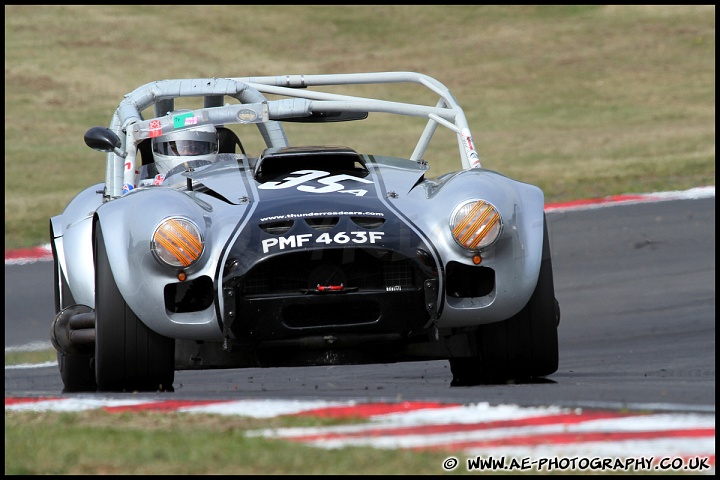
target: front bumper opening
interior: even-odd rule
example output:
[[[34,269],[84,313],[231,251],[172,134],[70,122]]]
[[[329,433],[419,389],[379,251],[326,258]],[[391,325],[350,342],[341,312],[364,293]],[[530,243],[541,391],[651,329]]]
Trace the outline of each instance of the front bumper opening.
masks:
[[[303,337],[309,335],[355,332],[360,335],[384,334],[389,333],[404,335],[411,331],[423,328],[429,320],[424,281],[434,277],[431,269],[419,261],[389,249],[331,249],[293,252],[276,256],[258,264],[235,282],[231,300],[237,313],[232,322],[231,329],[237,338],[250,339],[255,342]]]
[[[451,261],[446,265],[447,281],[446,290],[448,297],[458,298],[473,297],[481,297],[491,294],[495,287],[495,270],[483,266],[465,265],[458,262]]]
[[[243,280],[240,293],[244,297],[250,297],[270,295],[298,294],[304,291],[317,289],[318,285],[322,286],[343,285],[345,289],[390,291],[388,290],[417,289],[423,282],[415,262],[399,253],[387,250],[353,249],[327,249],[290,253],[274,257],[257,265],[246,274]]]
[[[166,310],[172,313],[181,313],[196,312],[204,310],[212,305],[214,299],[213,282],[211,278],[207,276],[202,276],[195,279],[186,281],[167,284],[164,289],[164,298]]]

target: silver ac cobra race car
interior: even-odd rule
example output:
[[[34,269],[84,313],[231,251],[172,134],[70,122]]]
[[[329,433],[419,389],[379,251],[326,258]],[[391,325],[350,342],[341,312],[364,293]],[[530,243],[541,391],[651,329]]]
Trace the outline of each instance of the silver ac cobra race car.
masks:
[[[412,71],[344,74],[175,79],[147,83],[123,97],[108,127],[92,127],[85,134],[86,145],[106,154],[105,180],[82,191],[50,223],[56,311],[50,331],[65,391],[172,391],[176,370],[449,360],[453,386],[509,382],[548,376],[557,370],[559,309],[554,290],[551,257],[542,190],[482,167],[464,112],[448,89],[436,79]],[[390,116],[420,121],[413,150],[402,157],[358,149],[352,134],[342,142],[318,143],[290,136],[291,125],[367,121]],[[445,158],[457,158],[458,170],[429,179],[428,148],[439,126],[452,140]],[[350,95],[342,89],[370,85],[399,91],[396,101]],[[431,94],[433,102],[407,103],[408,84]],[[262,146],[254,157],[242,144],[249,135],[256,135]],[[195,99],[198,108],[178,108],[185,99]]]

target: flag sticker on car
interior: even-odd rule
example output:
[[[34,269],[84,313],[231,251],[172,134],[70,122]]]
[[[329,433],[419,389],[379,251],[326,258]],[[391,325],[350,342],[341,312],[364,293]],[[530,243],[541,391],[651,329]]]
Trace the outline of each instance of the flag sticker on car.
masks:
[[[193,125],[197,125],[198,121],[198,117],[195,117],[191,111],[190,113],[186,113],[178,115],[173,116],[173,125],[175,129]]]

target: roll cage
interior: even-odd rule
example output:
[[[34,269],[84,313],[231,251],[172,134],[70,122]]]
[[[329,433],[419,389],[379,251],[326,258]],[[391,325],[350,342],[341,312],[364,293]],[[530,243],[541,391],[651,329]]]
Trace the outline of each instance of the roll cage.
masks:
[[[116,137],[107,131],[98,133],[105,141],[102,149],[97,142],[85,141],[93,148],[107,152],[105,200],[122,196],[123,183],[134,183],[138,145],[145,139],[163,135],[178,129],[201,125],[256,124],[268,148],[289,146],[281,121],[336,121],[353,120],[367,117],[368,111],[427,118],[427,123],[409,159],[414,162],[420,160],[429,144],[438,125],[448,128],[456,134],[463,169],[481,167],[464,112],[448,88],[434,78],[414,72],[377,72],[368,73],[181,79],[160,80],[146,84],[127,94],[114,113],[109,129]],[[308,89],[314,87],[391,83],[414,83],[425,87],[440,97],[435,105],[427,105],[392,101],[345,95]],[[166,114],[174,110],[174,99],[182,97],[203,97],[203,108],[187,111],[171,116]],[[144,119],[141,112],[153,105],[155,118]],[[240,104],[224,104],[226,96],[236,98]],[[281,97],[275,100],[268,100],[265,94]]]

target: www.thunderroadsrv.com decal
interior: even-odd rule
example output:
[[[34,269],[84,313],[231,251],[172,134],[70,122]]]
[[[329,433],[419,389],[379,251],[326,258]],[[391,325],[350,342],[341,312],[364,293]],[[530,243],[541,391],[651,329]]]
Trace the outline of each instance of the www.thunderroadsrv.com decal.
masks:
[[[349,243],[362,244],[367,243],[374,244],[383,237],[385,232],[374,232],[356,231],[346,232],[342,231],[334,234],[324,233],[315,235],[310,233],[304,234],[293,235],[262,240],[262,245],[263,253],[268,253],[272,249],[283,250],[286,248],[294,248],[322,244],[326,245],[337,244],[345,244]]]
[[[380,212],[371,212],[367,211],[363,212],[359,211],[354,211],[337,210],[333,211],[314,211],[310,212],[286,214],[263,217],[259,219],[261,222],[276,221],[298,218],[327,217],[330,216],[367,216],[384,217],[384,213]]]

